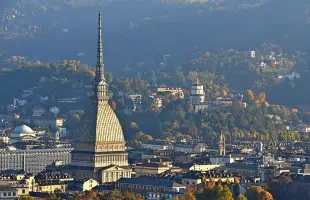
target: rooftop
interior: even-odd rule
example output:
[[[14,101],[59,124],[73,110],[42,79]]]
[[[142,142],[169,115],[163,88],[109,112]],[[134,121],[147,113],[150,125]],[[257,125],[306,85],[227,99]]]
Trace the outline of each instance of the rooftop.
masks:
[[[144,178],[120,178],[116,183],[134,184],[141,185],[151,186],[166,187],[186,187],[182,185],[169,180],[159,180]]]
[[[18,126],[11,132],[14,133],[34,133],[34,131],[29,127],[25,125],[20,125],[22,126]]]

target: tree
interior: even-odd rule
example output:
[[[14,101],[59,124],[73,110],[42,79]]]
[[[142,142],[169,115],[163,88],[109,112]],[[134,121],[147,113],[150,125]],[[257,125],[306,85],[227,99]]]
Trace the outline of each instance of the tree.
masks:
[[[237,196],[236,200],[247,200],[249,199],[245,196],[241,194]]]
[[[176,111],[175,114],[176,118],[181,121],[184,121],[185,117],[185,113],[183,108],[180,106],[179,106]]]
[[[264,103],[266,100],[266,96],[265,92],[260,92],[258,95],[258,99],[259,103]]]
[[[240,194],[240,187],[239,183],[240,183],[239,179],[236,177],[235,179],[234,177],[233,191],[233,196],[236,197]]]
[[[171,125],[171,128],[175,130],[179,129],[180,128],[180,124],[178,120],[174,120]]]
[[[19,200],[35,200],[35,198],[27,195],[23,195],[19,197]]]
[[[113,191],[108,193],[104,195],[103,199],[106,200],[123,200],[123,196],[121,192],[118,190],[113,190]]]
[[[96,193],[93,191],[87,191],[85,194],[85,198],[88,199],[93,199],[97,197]]]
[[[135,194],[130,192],[126,192],[124,196],[124,200],[141,200],[144,199],[140,196],[142,195]]]
[[[188,188],[185,194],[180,196],[176,196],[176,197],[172,199],[174,200],[196,200],[196,197],[194,195],[194,190],[192,188]]]
[[[276,60],[273,58],[272,57],[269,61],[270,66],[273,68],[277,67],[276,66]]]
[[[51,200],[57,200],[57,195],[54,193],[53,193],[49,195],[48,199]]]
[[[140,128],[138,126],[135,122],[131,122],[129,126],[130,126],[131,129],[135,129]]]
[[[206,186],[207,182],[206,177],[203,173],[203,177],[202,175],[201,180],[202,186]]]
[[[246,90],[243,95],[243,98],[245,102],[250,104],[253,103],[255,96],[254,98],[254,94],[252,90]]]
[[[191,113],[194,111],[194,106],[192,104],[188,104],[187,106],[187,110],[190,114]]]
[[[268,183],[267,187],[269,192],[276,198],[274,199],[284,199],[282,200],[290,199],[289,197],[290,187],[289,189],[291,182],[292,184],[292,180],[290,176],[280,176],[279,178],[275,179],[274,179],[269,183]]]
[[[246,192],[245,196],[250,200],[261,200],[259,199],[260,197],[260,193],[265,190],[259,186],[251,186]]]
[[[262,191],[261,191],[259,196],[259,200],[273,200],[273,197],[268,191],[264,190]]]
[[[110,104],[111,107],[114,112],[116,109],[116,102],[115,101],[111,101]]]
[[[224,185],[223,188],[222,192],[219,199],[217,200],[234,200],[231,192],[228,186],[226,185]]]
[[[179,196],[175,196],[172,200],[180,200]]]

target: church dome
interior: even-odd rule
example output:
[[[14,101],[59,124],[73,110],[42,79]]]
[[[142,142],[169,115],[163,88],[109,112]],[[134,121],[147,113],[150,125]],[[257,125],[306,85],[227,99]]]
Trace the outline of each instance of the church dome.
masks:
[[[22,125],[17,127],[11,132],[14,133],[34,133],[34,131],[29,127],[25,125]]]
[[[125,142],[123,132],[119,121],[116,115],[110,106],[107,102],[99,103],[95,103],[93,102],[86,110],[83,116],[78,130],[75,139],[75,149],[91,150],[100,151],[113,151],[117,150],[124,151],[125,149]]]

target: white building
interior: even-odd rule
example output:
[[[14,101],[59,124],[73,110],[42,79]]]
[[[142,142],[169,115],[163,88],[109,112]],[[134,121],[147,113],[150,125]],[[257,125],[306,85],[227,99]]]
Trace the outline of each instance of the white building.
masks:
[[[234,163],[236,161],[244,160],[245,156],[241,155],[233,155],[235,156],[229,155],[225,155],[227,156],[213,156],[209,158],[210,161],[212,165],[224,165],[228,163]]]
[[[23,170],[28,173],[36,174],[44,170],[45,170],[46,166],[50,165],[56,161],[62,161],[64,165],[70,164],[71,158],[71,154],[72,148],[50,148],[48,149],[34,149],[26,150],[8,149],[4,149],[0,150],[0,171],[11,169],[12,170]]]
[[[1,141],[6,144],[8,144],[10,140],[11,139],[7,136],[0,136],[0,141]]]
[[[176,152],[193,153],[201,153],[205,151],[206,149],[206,145],[201,143],[197,144],[176,144],[174,145],[174,149]]]
[[[256,56],[256,55],[255,51],[251,50],[253,51],[249,51],[248,54],[250,58],[255,58]]]
[[[203,165],[197,164],[193,164],[189,169],[189,171],[200,171],[205,172],[219,167],[222,165],[215,165],[209,164]]]
[[[203,85],[199,84],[197,79],[197,83],[196,83],[191,86],[190,99],[190,103],[194,105],[198,105],[204,103],[205,101],[205,95]]]
[[[155,142],[145,143],[144,144],[143,142],[142,147],[146,149],[159,150],[164,150],[173,149],[173,145],[171,144],[159,141],[157,142],[153,141]]]
[[[10,144],[12,144],[23,141],[27,140],[31,140],[35,139],[36,135],[35,131],[34,131],[29,127],[25,125],[22,125],[17,127],[11,132],[10,137]]]

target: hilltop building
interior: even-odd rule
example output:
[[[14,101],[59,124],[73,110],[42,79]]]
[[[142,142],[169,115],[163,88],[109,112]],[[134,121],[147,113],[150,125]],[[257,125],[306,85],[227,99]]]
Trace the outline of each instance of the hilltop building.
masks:
[[[78,130],[73,143],[74,149],[72,153],[72,161],[68,169],[73,178],[78,179],[87,179],[92,178],[99,182],[116,182],[120,177],[129,178],[131,177],[131,170],[128,166],[128,154],[125,145],[124,135],[119,121],[116,115],[108,103],[109,98],[108,89],[108,85],[105,79],[104,74],[102,31],[102,22],[101,11],[99,11],[99,19],[97,57],[96,74],[93,83],[93,90],[91,96],[91,105],[86,109],[81,121],[81,125]],[[110,169],[113,173],[107,173]],[[112,165],[116,167],[108,167]]]
[[[184,99],[184,93],[182,89],[183,88],[177,88],[163,87],[159,87],[157,88],[156,89],[156,94],[165,93],[167,92],[180,98],[180,99]]]
[[[203,85],[200,84],[198,80],[198,78],[196,83],[192,84],[190,94],[190,104],[197,105],[201,104],[205,102],[205,95]]]

